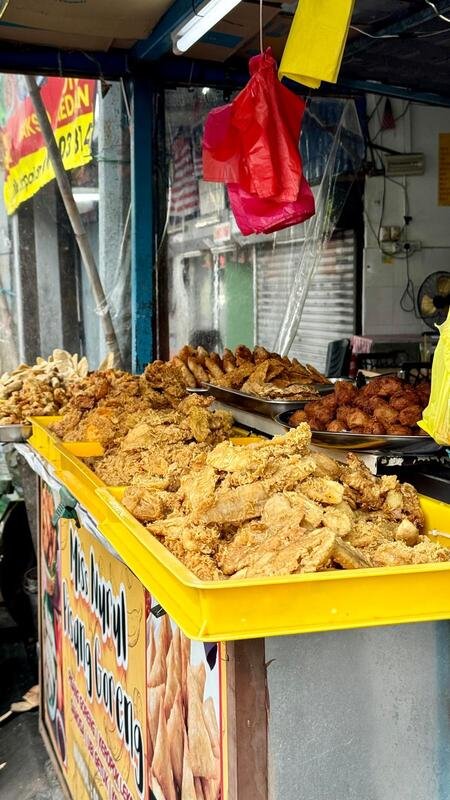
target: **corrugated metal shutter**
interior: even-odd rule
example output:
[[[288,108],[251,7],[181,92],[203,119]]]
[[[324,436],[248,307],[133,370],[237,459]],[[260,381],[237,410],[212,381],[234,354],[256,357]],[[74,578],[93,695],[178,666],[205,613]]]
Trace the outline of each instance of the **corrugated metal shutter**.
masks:
[[[320,370],[325,370],[328,341],[351,336],[354,332],[355,308],[355,271],[356,251],[354,231],[337,231],[327,246],[310,287],[298,333],[289,354],[303,362],[311,363]],[[286,307],[294,272],[294,261],[290,243],[281,244],[277,242],[276,247],[272,244],[257,245],[256,294],[256,342],[272,350]]]

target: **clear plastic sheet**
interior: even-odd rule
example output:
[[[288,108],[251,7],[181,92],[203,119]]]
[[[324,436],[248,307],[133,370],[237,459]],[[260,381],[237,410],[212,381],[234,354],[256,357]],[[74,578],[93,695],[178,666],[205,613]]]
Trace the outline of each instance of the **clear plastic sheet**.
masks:
[[[312,277],[321,258],[326,245],[330,240],[343,207],[351,185],[348,175],[355,175],[361,167],[365,152],[365,145],[354,100],[329,100],[325,103],[321,100],[311,100],[308,106],[303,129],[302,146],[304,153],[304,162],[317,177],[322,169],[322,175],[316,198],[316,214],[305,224],[304,241],[296,255],[295,272],[289,295],[286,311],[273,346],[274,350],[284,355],[288,354],[301,323],[302,314]],[[317,126],[321,127],[325,132],[323,153],[308,154],[308,148],[316,139],[310,129]],[[334,113],[335,123],[333,124],[330,108]],[[327,139],[331,147],[326,147]],[[341,179],[345,171],[345,180]]]
[[[209,110],[230,101],[230,95],[213,89],[179,88],[166,90],[166,163],[158,165],[158,172],[166,171],[168,183],[165,238],[160,247],[159,269],[167,282],[169,347],[161,352],[173,354],[187,342],[204,344],[212,349],[260,344],[272,350],[291,298],[291,289],[303,250],[308,222],[268,235],[242,236],[234,220],[223,184],[204,182],[201,167],[201,129]],[[308,100],[303,122],[300,144],[304,170],[316,196],[321,195],[319,213],[321,220],[331,222],[324,233],[323,244],[325,249],[340,210],[364,157],[365,149],[353,103],[346,110],[346,101],[326,98]],[[313,353],[307,342],[310,336],[296,337],[290,353],[323,369],[325,362],[326,340],[353,334],[353,313],[341,302],[331,320],[327,304],[321,305],[315,323],[321,326],[322,340],[314,339]],[[353,297],[351,270],[352,260],[351,231],[335,233],[325,260],[333,260],[332,267],[319,266],[313,281],[313,294],[320,291],[320,286],[332,269],[330,297],[345,290],[347,297]],[[318,238],[315,217],[309,223],[312,236]],[[322,182],[327,164],[334,171]],[[327,201],[333,212],[326,217],[325,210]],[[339,127],[339,138],[333,152],[333,144]]]

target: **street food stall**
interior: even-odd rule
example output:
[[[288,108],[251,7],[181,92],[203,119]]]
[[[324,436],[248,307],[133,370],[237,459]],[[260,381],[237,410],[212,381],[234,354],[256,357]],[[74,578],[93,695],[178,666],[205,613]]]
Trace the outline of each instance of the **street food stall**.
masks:
[[[6,3],[0,19],[0,39],[19,26],[22,48],[5,45],[0,56],[2,70],[68,76],[62,92],[68,123],[55,99],[54,120],[44,141],[84,265],[78,305],[99,324],[86,320],[84,357],[60,349],[29,355],[32,338],[20,316],[20,367],[11,366],[0,381],[0,434],[38,478],[38,536],[40,729],[66,796],[74,800],[265,800],[269,798],[441,800],[448,797],[449,723],[450,516],[448,322],[450,277],[446,263],[449,106],[445,81],[428,66],[412,72],[406,45],[428,48],[446,39],[448,4],[424,2],[422,10],[392,11],[389,3],[343,2],[338,15],[327,0],[321,1],[321,24],[329,23],[329,61],[319,36],[307,59],[297,57],[305,25],[317,22],[313,3],[296,4],[237,2],[219,3],[161,2],[151,9],[135,0],[124,19],[118,3],[100,9],[68,4],[63,29],[48,17]],[[95,263],[93,192],[88,176],[70,186],[59,168],[87,167],[67,152],[70,124],[96,156],[106,201],[115,210],[121,196],[120,224],[99,214],[100,249],[112,268]],[[284,154],[271,152],[275,164],[255,160],[245,134],[256,118],[262,131],[262,106],[286,138]],[[33,193],[11,173],[7,191],[11,214]],[[129,128],[131,191],[111,171],[124,164],[122,127]],[[28,79],[26,103],[39,103],[57,89]],[[386,71],[387,47],[398,63],[398,86]],[[104,123],[100,133],[88,127],[98,105]],[[75,114],[77,90],[88,99],[86,114]],[[259,80],[268,94],[246,104]],[[54,308],[73,301],[60,285]],[[120,131],[121,146],[112,155],[111,131]],[[122,270],[130,231],[129,272]],[[119,97],[120,113],[102,103]],[[280,64],[280,83],[268,47]],[[94,312],[86,298],[93,286]],[[291,124],[283,129],[281,108]]]

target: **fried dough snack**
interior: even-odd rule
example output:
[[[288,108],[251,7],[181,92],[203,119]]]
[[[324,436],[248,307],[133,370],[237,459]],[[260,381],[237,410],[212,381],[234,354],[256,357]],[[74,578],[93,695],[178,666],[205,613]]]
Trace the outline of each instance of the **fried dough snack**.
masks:
[[[416,388],[394,376],[382,376],[374,379],[359,391],[350,382],[340,381],[336,383],[334,393],[306,404],[304,410],[294,412],[290,418],[290,425],[294,427],[303,421],[307,421],[313,430],[334,432],[349,431],[357,433],[381,435],[424,435],[417,424],[428,401],[430,386],[426,381]]]
[[[324,455],[310,452],[310,427],[301,422],[298,427],[281,436],[239,447],[226,439],[210,450],[194,454],[188,469],[178,471],[172,462],[161,483],[136,483],[125,491],[123,503],[168,549],[202,580],[219,580],[312,572],[334,569],[351,569],[450,560],[450,551],[433,543],[423,535],[424,519],[416,491],[411,485],[399,483],[395,476],[374,477],[355,455],[349,454],[347,464],[343,465]]]
[[[72,388],[86,377],[88,370],[87,360],[59,349],[55,349],[48,360],[38,357],[33,367],[23,363],[10,373],[4,373],[0,378],[0,425],[15,424],[20,424],[32,416],[47,416],[59,414],[66,406],[71,396]]]
[[[147,663],[149,670],[147,677],[147,719],[150,736],[148,766],[149,785],[155,797],[162,800],[218,800],[221,794],[220,743],[219,722],[214,701],[205,687],[206,679],[205,660],[192,664],[198,656],[191,648],[191,643],[179,628],[172,625],[165,613],[158,621],[149,618],[150,633],[147,650]]]
[[[268,399],[288,398],[294,400],[304,400],[313,398],[318,394],[313,385],[329,383],[327,379],[311,365],[302,366],[295,358],[291,360],[269,352],[264,347],[255,347],[253,351],[241,344],[236,349],[234,354],[226,348],[222,358],[216,353],[208,353],[203,347],[193,348],[186,345],[167,366],[169,370],[176,369],[181,371],[181,380],[186,388],[200,387],[204,381],[226,388],[237,390]]]

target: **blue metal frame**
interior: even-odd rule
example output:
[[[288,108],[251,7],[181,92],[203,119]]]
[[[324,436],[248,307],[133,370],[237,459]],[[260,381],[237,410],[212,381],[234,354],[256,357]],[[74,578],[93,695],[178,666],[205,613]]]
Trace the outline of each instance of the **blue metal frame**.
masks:
[[[109,52],[95,52],[60,50],[48,47],[28,47],[24,45],[17,47],[10,46],[6,43],[2,43],[0,49],[0,72],[12,72],[25,74],[54,75],[77,77],[81,76],[111,79],[117,79],[129,73],[129,54],[125,51],[116,50]]]
[[[147,39],[136,44],[131,52],[131,56],[139,61],[154,61],[171,51],[172,47],[171,34],[185,22],[188,18],[192,16],[195,3],[193,0],[175,0],[170,7],[160,20]]]
[[[146,76],[135,76],[132,81],[133,93],[133,117],[131,141],[132,244],[131,296],[132,332],[132,372],[140,373],[154,357],[154,299],[155,295],[154,278],[154,220],[153,147],[153,103],[154,93],[151,81]]]

